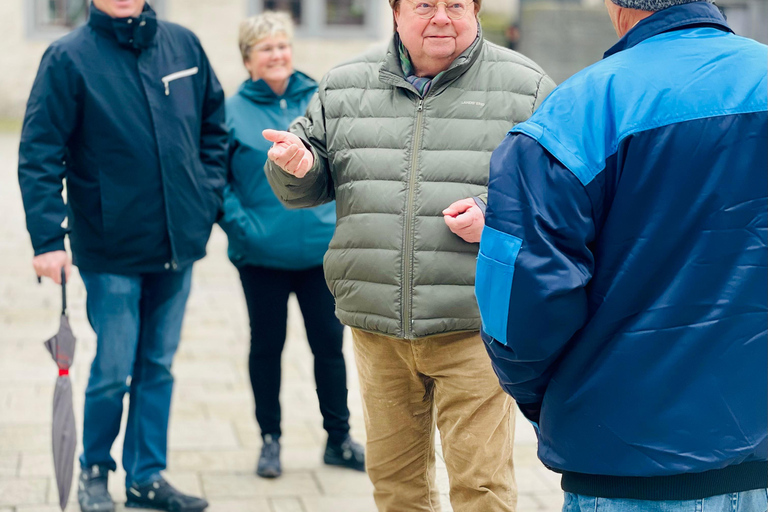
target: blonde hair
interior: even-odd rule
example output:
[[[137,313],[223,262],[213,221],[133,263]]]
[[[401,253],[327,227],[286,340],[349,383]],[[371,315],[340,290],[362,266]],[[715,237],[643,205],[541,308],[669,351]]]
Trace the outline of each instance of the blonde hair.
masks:
[[[264,11],[263,13],[246,19],[241,22],[239,28],[239,47],[243,60],[246,61],[253,46],[259,41],[264,38],[274,36],[278,34],[285,34],[288,39],[292,41],[294,30],[294,24],[289,14],[285,12],[269,11]]]

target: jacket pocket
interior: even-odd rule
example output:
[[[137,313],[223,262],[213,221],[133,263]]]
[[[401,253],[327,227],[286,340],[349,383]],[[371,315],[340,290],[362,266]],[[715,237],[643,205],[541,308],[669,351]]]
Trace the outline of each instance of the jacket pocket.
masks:
[[[208,215],[207,219],[211,225],[215,224],[223,207],[223,190],[221,194],[211,185],[206,176],[202,181],[201,186],[203,196],[206,204]]]
[[[108,175],[100,168],[98,174],[98,185],[99,199],[101,214],[101,238],[104,253],[108,255],[112,254],[117,251],[118,217],[121,207],[117,203],[121,195],[113,193],[114,186]]]
[[[476,297],[481,314],[482,326],[484,332],[503,344],[507,344],[508,321],[512,283],[514,274],[514,265],[523,241],[519,238],[486,226],[483,231],[478,257],[475,290]]]
[[[166,96],[170,95],[170,84],[172,81],[187,77],[192,76],[198,73],[199,69],[197,66],[190,68],[172,73],[161,78],[161,80],[164,86]]]

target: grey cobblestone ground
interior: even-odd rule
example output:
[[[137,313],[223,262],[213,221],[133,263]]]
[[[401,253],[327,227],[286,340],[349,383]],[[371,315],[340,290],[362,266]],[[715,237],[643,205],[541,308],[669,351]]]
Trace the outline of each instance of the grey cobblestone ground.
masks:
[[[325,441],[313,383],[311,356],[295,301],[291,305],[287,344],[283,360],[283,477],[269,482],[253,474],[260,442],[252,412],[253,406],[247,374],[248,326],[246,310],[236,273],[225,256],[226,238],[216,227],[208,249],[209,255],[196,266],[180,349],[174,364],[176,382],[171,423],[168,478],[181,489],[205,496],[211,502],[210,512],[373,512],[372,486],[365,475],[322,465],[321,456]],[[0,512],[54,512],[58,510],[50,450],[51,401],[56,370],[41,343],[57,330],[60,294],[53,283],[37,285],[31,265],[32,253],[25,227],[16,178],[18,136],[0,133],[0,263]],[[563,502],[557,477],[536,461],[534,437],[526,421],[518,421],[515,458],[520,496],[518,511],[558,511]],[[95,351],[95,337],[85,318],[83,285],[76,273],[70,288],[70,317],[79,342],[72,374],[77,420],[82,422],[82,400],[90,363]],[[354,361],[349,338],[344,347],[348,358],[352,434],[362,442],[365,436]],[[113,495],[119,503],[126,499],[120,472],[109,480]],[[439,483],[445,511],[449,511],[445,466],[440,459]],[[79,511],[74,494],[67,511]],[[119,460],[119,438],[112,454]]]

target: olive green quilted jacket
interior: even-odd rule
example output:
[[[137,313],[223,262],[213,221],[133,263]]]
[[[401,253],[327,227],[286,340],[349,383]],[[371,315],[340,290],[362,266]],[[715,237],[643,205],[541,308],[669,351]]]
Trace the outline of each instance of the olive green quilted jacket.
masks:
[[[331,70],[324,78],[304,117],[295,120],[290,129],[312,148],[316,164],[303,179],[294,178],[269,161],[264,170],[279,199],[291,207],[310,207],[336,199],[337,227],[324,260],[325,276],[336,301],[336,314],[343,323],[353,327],[399,338],[412,338],[450,332],[479,330],[481,324],[474,294],[474,279],[478,244],[466,243],[447,228],[441,211],[456,200],[486,194],[491,154],[512,126],[527,119],[555,85],[532,60],[478,38],[469,49],[457,58],[447,71],[438,76],[424,97],[404,78],[394,39],[386,50],[373,51]]]

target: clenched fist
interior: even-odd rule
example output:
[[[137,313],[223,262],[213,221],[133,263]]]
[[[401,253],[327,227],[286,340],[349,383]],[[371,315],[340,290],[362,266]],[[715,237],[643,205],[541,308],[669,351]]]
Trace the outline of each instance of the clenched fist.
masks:
[[[460,237],[465,241],[471,243],[476,243],[480,242],[481,237],[484,226],[484,215],[473,198],[466,198],[453,203],[442,212],[444,216],[445,223],[453,233]]]
[[[303,178],[312,167],[314,163],[313,155],[304,145],[302,141],[295,135],[289,132],[268,129],[261,132],[265,139],[274,143],[268,154],[268,158],[280,167],[285,172],[299,178]]]

